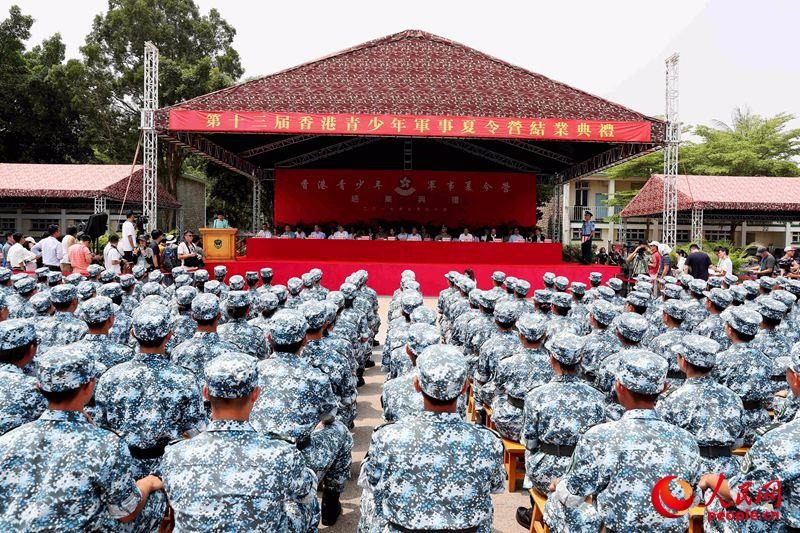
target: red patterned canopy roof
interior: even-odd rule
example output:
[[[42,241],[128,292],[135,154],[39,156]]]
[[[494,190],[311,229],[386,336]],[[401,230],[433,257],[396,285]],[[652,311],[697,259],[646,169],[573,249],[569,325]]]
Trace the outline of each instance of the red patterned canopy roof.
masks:
[[[654,124],[653,140],[660,141],[663,137],[663,122],[622,106],[493,57],[456,42],[418,30],[409,30],[362,44],[324,58],[189,100],[171,107],[194,110],[330,113],[376,113],[406,115],[522,117],[631,121],[649,121]],[[160,129],[166,126],[167,110],[158,111],[157,119]]]
[[[133,204],[142,202],[142,169],[140,165],[134,167],[134,172],[130,181],[131,165],[55,164],[20,164],[0,163],[0,197],[33,197],[40,196],[52,198],[92,198],[104,196],[113,201],[122,201],[125,197],[127,202]],[[161,207],[176,208],[182,205],[159,184],[158,189],[158,202]]]
[[[725,211],[759,211],[763,212],[800,211],[800,178],[786,177],[753,177],[680,175],[677,180],[678,194],[678,211],[684,211],[694,209]],[[621,212],[620,216],[627,217],[653,215],[663,213],[663,175],[654,173],[641,190]]]

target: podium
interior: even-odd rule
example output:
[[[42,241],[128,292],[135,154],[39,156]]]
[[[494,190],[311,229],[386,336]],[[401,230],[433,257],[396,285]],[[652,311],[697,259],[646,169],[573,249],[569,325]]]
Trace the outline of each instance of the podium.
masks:
[[[216,228],[207,227],[199,229],[202,237],[203,247],[206,260],[231,260],[235,259],[235,236],[238,230],[237,228]]]

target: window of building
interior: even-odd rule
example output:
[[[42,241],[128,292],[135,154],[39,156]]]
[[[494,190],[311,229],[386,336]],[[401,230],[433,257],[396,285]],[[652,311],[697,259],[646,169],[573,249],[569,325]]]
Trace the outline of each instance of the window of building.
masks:
[[[730,232],[727,230],[704,230],[704,238],[709,241],[728,240],[730,237]]]
[[[14,218],[0,218],[0,231],[5,232],[17,229],[15,227],[16,223]]]
[[[57,225],[60,223],[60,219],[54,218],[56,219],[31,219],[31,232],[36,231],[47,232],[49,225]]]
[[[579,181],[575,183],[575,206],[588,206],[589,185],[589,181]]]
[[[800,232],[792,232],[792,244],[800,244]]]
[[[636,242],[646,240],[646,229],[632,229],[628,228],[625,233],[626,240],[629,242]]]
[[[683,230],[679,229],[677,230],[676,231],[676,242],[680,244],[681,243],[688,243],[690,240],[690,230]]]
[[[580,232],[580,228],[572,228],[571,232],[571,241],[580,241],[581,239]],[[592,237],[594,241],[601,239],[602,235],[601,230],[595,229]]]

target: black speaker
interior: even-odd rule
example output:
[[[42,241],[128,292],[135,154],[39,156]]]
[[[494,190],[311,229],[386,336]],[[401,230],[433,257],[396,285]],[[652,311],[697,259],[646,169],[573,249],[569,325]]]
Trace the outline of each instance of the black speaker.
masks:
[[[106,213],[96,214],[90,215],[86,222],[84,232],[94,240],[105,234],[107,228],[108,214]]]

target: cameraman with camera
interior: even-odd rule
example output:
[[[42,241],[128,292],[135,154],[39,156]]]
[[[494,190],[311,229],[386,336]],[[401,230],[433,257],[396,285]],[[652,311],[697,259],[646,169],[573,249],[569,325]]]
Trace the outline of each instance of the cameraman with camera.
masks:
[[[639,241],[639,243],[628,255],[626,259],[628,270],[628,277],[633,278],[641,274],[648,274],[648,270],[649,258],[647,257],[648,245],[643,241]]]
[[[798,271],[798,263],[795,256],[797,248],[793,245],[789,245],[784,250],[784,255],[778,260],[777,265],[780,270],[780,275],[792,278],[800,278],[800,274]]]

